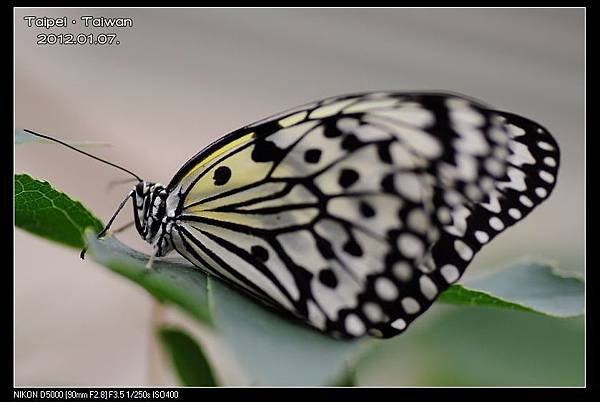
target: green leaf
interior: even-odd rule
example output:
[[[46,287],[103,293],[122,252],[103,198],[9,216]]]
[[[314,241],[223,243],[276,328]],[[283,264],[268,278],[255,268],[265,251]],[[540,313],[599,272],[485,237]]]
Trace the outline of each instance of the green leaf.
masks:
[[[163,326],[158,331],[158,335],[164,347],[171,357],[171,361],[183,386],[199,386],[210,387],[218,385],[211,367],[202,349],[198,343],[184,331],[175,327],[167,326]]]
[[[452,304],[476,306],[495,307],[511,309],[530,312],[534,312],[534,310],[525,306],[500,299],[488,293],[473,289],[467,288],[460,284],[455,284],[440,295],[439,301]]]
[[[451,287],[440,296],[440,300],[449,303],[478,306],[497,307],[537,313],[557,317],[573,317],[583,314],[584,308],[584,284],[581,278],[560,272],[552,264],[532,261],[522,261],[508,267],[478,279],[469,281],[463,285],[455,285]]]
[[[14,186],[15,196],[14,202],[15,214],[15,225],[34,234],[71,247],[80,248],[84,247],[83,232],[89,226],[96,231],[102,230],[102,222],[91,214],[80,202],[72,199],[63,193],[51,187],[49,183],[35,179],[26,174],[16,174]]]

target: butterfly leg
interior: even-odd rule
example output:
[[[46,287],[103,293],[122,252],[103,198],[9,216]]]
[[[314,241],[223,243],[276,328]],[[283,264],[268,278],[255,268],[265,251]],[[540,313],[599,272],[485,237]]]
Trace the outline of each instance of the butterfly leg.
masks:
[[[97,234],[97,238],[100,239],[105,235],[111,226],[116,217],[129,199],[129,198],[133,198],[135,194],[135,190],[133,190],[129,192],[125,198],[121,203],[107,224],[101,232]],[[80,254],[80,258],[83,259],[85,258],[85,254],[87,251],[87,246],[85,246],[82,250]]]

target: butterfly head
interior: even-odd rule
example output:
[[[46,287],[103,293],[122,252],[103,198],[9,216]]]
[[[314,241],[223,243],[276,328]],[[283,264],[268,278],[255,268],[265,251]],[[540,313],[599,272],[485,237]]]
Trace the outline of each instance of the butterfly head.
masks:
[[[153,245],[155,249],[155,256],[164,256],[173,249],[169,234],[172,224],[167,214],[167,198],[169,193],[165,187],[161,184],[144,181],[140,181],[136,186],[134,191],[136,222],[136,227],[141,237],[149,243]]]

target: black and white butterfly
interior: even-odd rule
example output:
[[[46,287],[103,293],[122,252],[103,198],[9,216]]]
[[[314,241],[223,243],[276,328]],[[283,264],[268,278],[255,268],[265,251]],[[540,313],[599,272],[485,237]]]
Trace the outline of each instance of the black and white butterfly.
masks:
[[[464,96],[444,93],[376,92],[334,97],[299,107],[236,130],[200,151],[179,170],[167,186],[140,180],[118,209],[132,198],[136,230],[154,247],[157,258],[175,250],[190,262],[260,301],[307,322],[314,327],[338,337],[353,338],[368,334],[378,337],[391,337],[405,330],[414,319],[422,314],[449,285],[457,281],[480,248],[527,214],[549,196],[555,184],[559,162],[559,146],[544,127],[525,118],[496,110]],[[116,214],[101,235],[106,233]]]

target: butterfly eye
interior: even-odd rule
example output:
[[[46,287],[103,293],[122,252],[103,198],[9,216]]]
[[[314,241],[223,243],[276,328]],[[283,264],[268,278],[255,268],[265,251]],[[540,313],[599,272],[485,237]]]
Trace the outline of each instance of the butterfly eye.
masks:
[[[136,194],[138,197],[142,197],[144,195],[146,188],[146,184],[145,182],[141,182],[137,184],[135,188]]]

